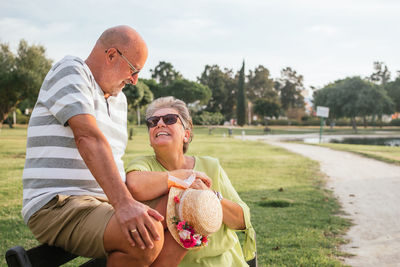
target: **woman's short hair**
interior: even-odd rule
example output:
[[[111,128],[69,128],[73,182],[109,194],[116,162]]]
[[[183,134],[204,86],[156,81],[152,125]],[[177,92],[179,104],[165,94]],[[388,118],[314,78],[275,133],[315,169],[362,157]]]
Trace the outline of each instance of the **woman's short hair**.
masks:
[[[157,110],[165,108],[170,108],[175,109],[178,113],[183,122],[185,130],[189,130],[190,134],[189,140],[186,142],[184,142],[183,149],[184,154],[188,149],[189,144],[192,140],[193,136],[193,122],[186,104],[181,100],[175,98],[171,96],[163,97],[158,98],[151,102],[147,108],[146,113],[146,119],[152,116]]]

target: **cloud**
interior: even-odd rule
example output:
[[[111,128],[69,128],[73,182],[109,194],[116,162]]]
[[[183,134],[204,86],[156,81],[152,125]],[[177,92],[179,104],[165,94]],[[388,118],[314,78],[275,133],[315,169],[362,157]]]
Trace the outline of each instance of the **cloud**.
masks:
[[[18,43],[21,39],[25,39],[31,42],[42,44],[47,44],[57,42],[57,40],[61,40],[65,35],[67,33],[72,31],[74,26],[70,23],[53,23],[42,25],[35,23],[31,21],[20,18],[15,18],[5,17],[0,19],[0,36],[6,36],[8,40],[0,40],[3,42],[8,42],[11,47],[16,47]]]
[[[315,34],[322,35],[325,37],[334,37],[338,36],[341,32],[341,31],[337,26],[329,25],[325,25],[319,24],[321,25],[314,25],[308,28],[307,31],[310,33]]]

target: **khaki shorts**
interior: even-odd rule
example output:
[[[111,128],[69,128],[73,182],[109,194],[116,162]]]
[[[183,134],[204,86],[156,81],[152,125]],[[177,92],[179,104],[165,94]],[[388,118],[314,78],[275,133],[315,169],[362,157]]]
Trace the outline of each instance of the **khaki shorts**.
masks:
[[[74,254],[86,257],[95,258],[103,258],[107,256],[104,246],[103,236],[107,225],[114,212],[113,207],[109,204],[107,199],[90,196],[74,196],[58,195],[38,211],[29,219],[28,226],[36,238],[42,243],[46,243],[50,245],[60,247]]]

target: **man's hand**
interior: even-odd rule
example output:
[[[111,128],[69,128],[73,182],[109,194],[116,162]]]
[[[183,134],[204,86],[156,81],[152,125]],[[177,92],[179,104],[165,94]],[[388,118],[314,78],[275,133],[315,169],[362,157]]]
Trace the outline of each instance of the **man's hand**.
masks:
[[[163,216],[159,214],[156,210],[152,209],[145,205],[132,199],[132,200],[119,206],[114,207],[116,217],[120,225],[121,229],[124,234],[130,245],[135,246],[136,245],[142,249],[144,249],[147,247],[151,249],[154,247],[152,240],[160,240],[160,236],[157,232],[154,223],[153,218],[158,221],[164,220]]]

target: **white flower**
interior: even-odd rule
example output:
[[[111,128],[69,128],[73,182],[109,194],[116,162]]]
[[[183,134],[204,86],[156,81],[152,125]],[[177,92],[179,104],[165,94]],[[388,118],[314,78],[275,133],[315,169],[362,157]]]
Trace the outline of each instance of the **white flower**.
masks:
[[[190,239],[191,232],[186,230],[183,230],[179,232],[179,237],[184,240],[189,239]]]
[[[196,245],[201,245],[201,241],[202,237],[200,234],[196,234],[194,235],[193,236],[193,237],[196,241]]]

